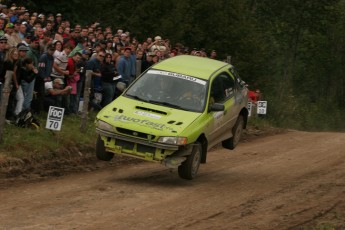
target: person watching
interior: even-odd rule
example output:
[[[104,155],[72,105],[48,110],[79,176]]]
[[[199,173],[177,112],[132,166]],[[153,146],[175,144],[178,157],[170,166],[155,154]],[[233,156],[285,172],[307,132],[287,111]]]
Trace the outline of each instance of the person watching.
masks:
[[[44,102],[44,107],[45,111],[48,111],[50,106],[57,106],[58,104],[58,100],[57,96],[62,95],[67,95],[71,93],[72,87],[70,86],[65,86],[67,87],[63,88],[64,83],[62,79],[58,78],[57,78],[52,81],[45,82],[45,94],[46,94]]]

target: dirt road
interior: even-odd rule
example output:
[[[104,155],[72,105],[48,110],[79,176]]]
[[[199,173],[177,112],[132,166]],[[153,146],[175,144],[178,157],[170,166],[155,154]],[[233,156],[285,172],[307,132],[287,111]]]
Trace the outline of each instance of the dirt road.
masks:
[[[197,178],[191,182],[179,178],[176,171],[172,172],[158,164],[146,162],[88,173],[83,173],[51,179],[37,183],[23,184],[0,189],[0,229],[145,229],[293,229],[309,229],[313,227],[334,226],[338,229],[345,229],[345,133],[314,133],[290,131],[288,133],[265,137],[242,143],[233,151],[218,149],[209,153],[207,164],[201,165]]]

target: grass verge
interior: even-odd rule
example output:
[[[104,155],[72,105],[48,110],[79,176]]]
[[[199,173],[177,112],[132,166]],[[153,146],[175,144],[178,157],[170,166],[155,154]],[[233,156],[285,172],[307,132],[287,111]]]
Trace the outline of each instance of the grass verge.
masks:
[[[17,127],[13,125],[6,125],[4,131],[3,142],[0,146],[0,178],[14,178],[20,176],[24,176],[37,175],[41,176],[54,175],[61,175],[67,172],[76,171],[91,170],[97,168],[100,163],[103,167],[105,163],[97,160],[95,154],[95,144],[97,135],[95,129],[94,122],[97,112],[92,112],[88,114],[87,128],[85,132],[80,132],[81,117],[77,116],[65,116],[63,120],[61,130],[59,131],[53,131],[45,128],[47,116],[46,112],[37,117],[41,124],[41,128],[38,130]],[[268,135],[273,135],[281,132],[281,130],[271,127],[268,120],[263,118],[250,118],[248,122],[248,126],[244,133],[243,140],[248,141],[259,136]],[[133,163],[139,161],[135,159],[129,159],[125,157],[117,157],[117,161],[111,161],[109,164]]]

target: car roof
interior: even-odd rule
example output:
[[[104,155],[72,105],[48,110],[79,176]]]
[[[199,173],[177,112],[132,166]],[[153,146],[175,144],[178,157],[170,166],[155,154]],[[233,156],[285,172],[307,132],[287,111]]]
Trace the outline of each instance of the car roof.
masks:
[[[179,55],[174,57],[170,58],[158,63],[152,67],[153,69],[166,70],[164,71],[174,72],[199,78],[207,80],[217,71],[225,66],[231,67],[231,65],[227,63],[208,58],[189,55]]]

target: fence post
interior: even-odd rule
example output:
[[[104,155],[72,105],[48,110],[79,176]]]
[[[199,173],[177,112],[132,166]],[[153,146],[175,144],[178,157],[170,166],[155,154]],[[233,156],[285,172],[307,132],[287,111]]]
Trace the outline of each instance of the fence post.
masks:
[[[1,102],[0,115],[0,143],[4,142],[3,141],[3,131],[5,124],[6,113],[8,104],[8,101],[12,87],[11,82],[12,82],[13,72],[14,71],[7,71],[5,77],[5,82],[2,94]]]
[[[136,79],[141,73],[141,65],[142,61],[140,60],[136,60]]]
[[[231,64],[231,56],[227,56],[226,62],[229,64]]]
[[[83,98],[84,102],[83,103],[82,116],[80,130],[81,132],[85,132],[87,128],[88,112],[89,103],[91,90],[91,85],[92,71],[90,70],[86,70],[86,72],[85,77],[86,77],[85,81],[85,85],[84,89]]]

